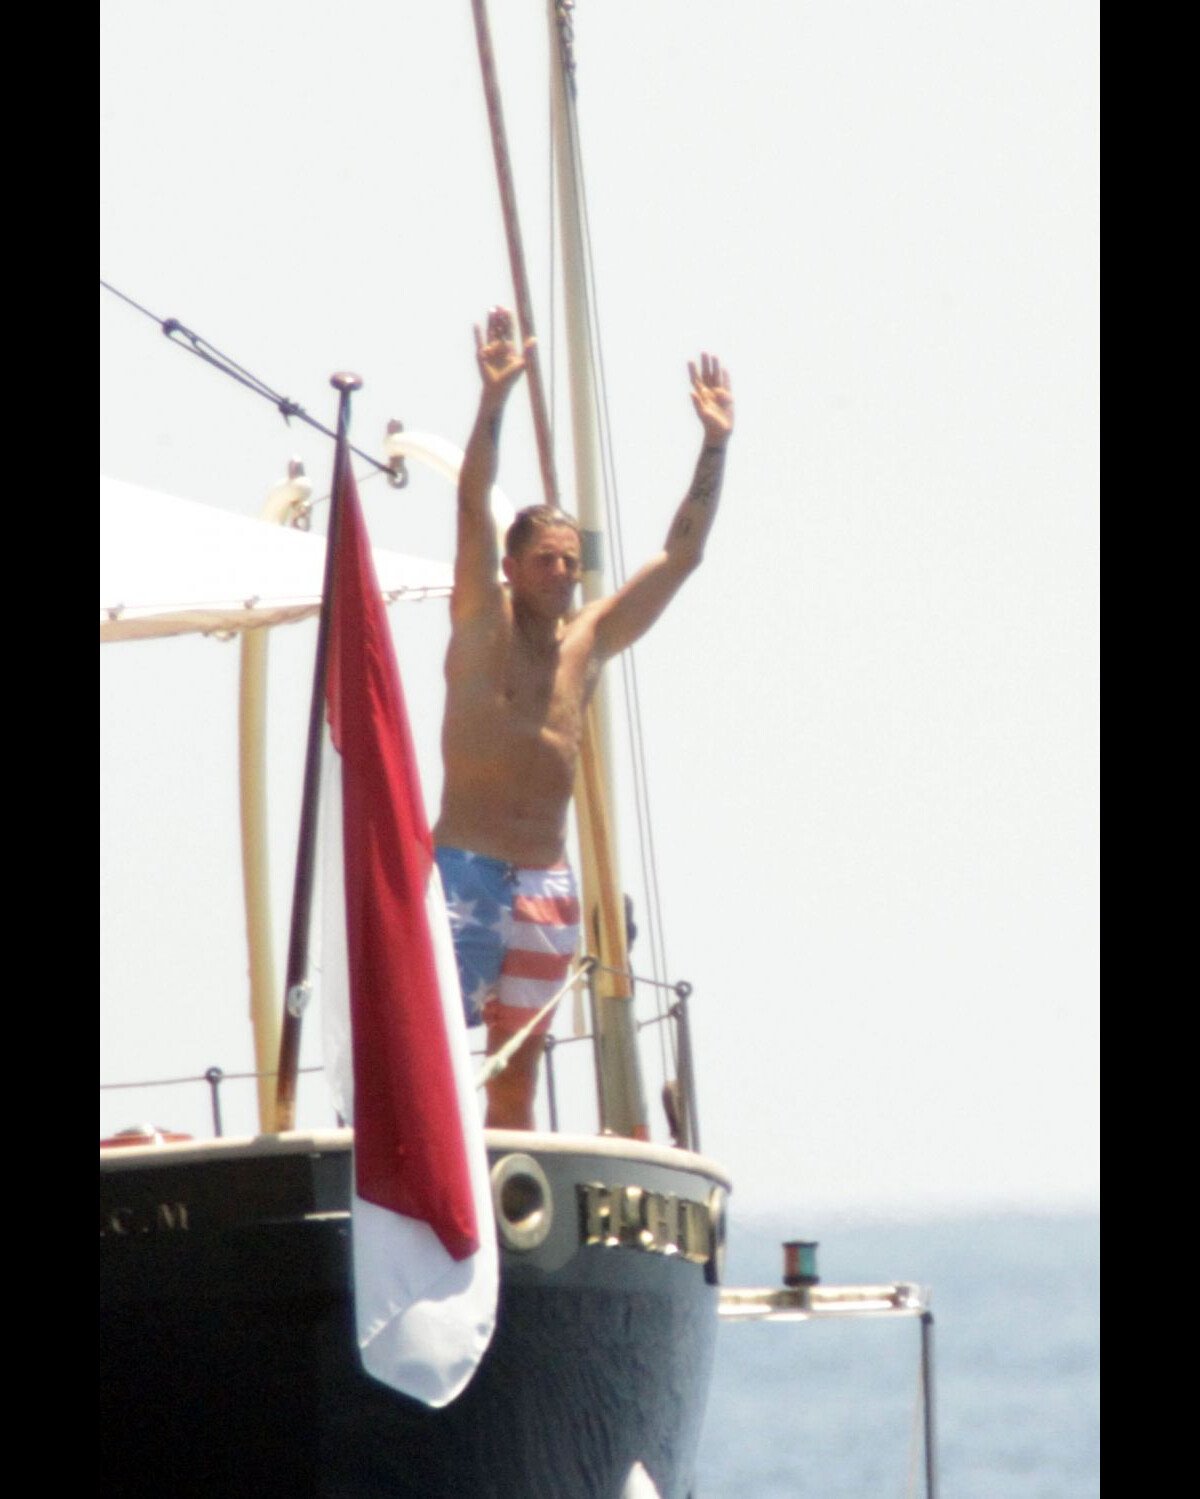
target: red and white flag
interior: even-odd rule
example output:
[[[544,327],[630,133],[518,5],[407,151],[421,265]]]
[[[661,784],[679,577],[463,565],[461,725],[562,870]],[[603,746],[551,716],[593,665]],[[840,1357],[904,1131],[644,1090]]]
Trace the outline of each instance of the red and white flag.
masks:
[[[338,1110],[355,1128],[355,1191],[352,1221],[357,1331],[364,1368],[377,1379],[432,1406],[446,1405],[468,1384],[491,1339],[496,1311],[498,1259],[488,1170],[452,945],[390,631],[376,578],[353,476],[346,465],[330,635],[327,704],[331,744],[325,754],[323,1003],[327,1069]]]

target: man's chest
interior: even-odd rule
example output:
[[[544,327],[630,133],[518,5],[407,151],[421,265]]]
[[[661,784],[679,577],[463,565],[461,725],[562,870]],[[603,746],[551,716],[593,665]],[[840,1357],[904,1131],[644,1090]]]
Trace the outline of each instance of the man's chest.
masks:
[[[590,671],[587,653],[568,640],[554,653],[535,653],[517,640],[500,661],[495,687],[506,712],[517,725],[569,732],[579,724],[590,690]]]
[[[586,640],[568,632],[555,648],[538,650],[515,634],[490,641],[485,649],[452,653],[452,668],[449,674],[451,694],[458,708],[501,720],[517,732],[552,730],[570,733],[579,724],[598,675],[598,666],[592,659]]]

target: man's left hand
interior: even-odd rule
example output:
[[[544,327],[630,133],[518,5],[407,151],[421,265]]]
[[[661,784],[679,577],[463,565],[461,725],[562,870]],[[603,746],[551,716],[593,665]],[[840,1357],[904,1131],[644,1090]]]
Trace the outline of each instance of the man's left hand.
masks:
[[[689,363],[688,367],[692,385],[691,399],[704,429],[706,443],[723,446],[731,435],[734,423],[734,406],[729,375],[714,356],[704,353],[700,357],[699,369],[695,363]]]

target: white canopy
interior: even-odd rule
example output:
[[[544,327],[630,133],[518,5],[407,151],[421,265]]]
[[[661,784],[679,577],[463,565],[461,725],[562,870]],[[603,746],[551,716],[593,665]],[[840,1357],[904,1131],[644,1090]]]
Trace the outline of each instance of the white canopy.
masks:
[[[100,639],[106,641],[150,638],[194,632],[224,634],[302,619],[319,611],[326,546],[324,538],[100,476]],[[452,580],[451,565],[376,549],[373,557],[385,600],[448,597]]]

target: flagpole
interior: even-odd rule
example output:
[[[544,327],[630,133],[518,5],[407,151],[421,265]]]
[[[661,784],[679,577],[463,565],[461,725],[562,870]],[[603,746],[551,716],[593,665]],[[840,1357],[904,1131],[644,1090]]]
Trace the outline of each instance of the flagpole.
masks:
[[[342,494],[349,464],[348,436],[351,393],[363,386],[360,376],[342,371],[331,376],[331,385],[340,393],[330,515],[327,537],[325,567],[310,710],[292,906],[282,1030],[276,1092],[276,1128],[280,1132],[294,1128],[302,1017],[312,990],[308,975],[312,896],[314,879],[326,694],[326,677],[335,562],[340,527]]]

